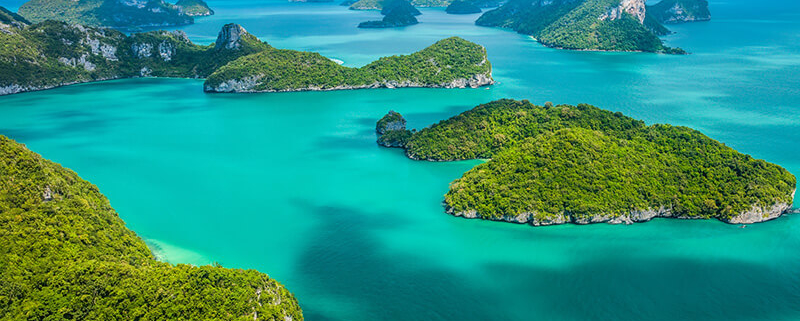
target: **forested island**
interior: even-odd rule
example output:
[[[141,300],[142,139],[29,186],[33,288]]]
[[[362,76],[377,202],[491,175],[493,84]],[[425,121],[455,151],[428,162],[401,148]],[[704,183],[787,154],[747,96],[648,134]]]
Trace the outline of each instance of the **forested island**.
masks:
[[[388,28],[405,26],[417,24],[418,22],[415,16],[421,15],[421,12],[415,8],[406,0],[387,0],[381,10],[381,14],[385,17],[379,21],[370,21],[364,22],[358,25],[359,28]]]
[[[451,14],[472,14],[481,12],[481,8],[479,7],[471,1],[463,0],[456,0],[451,3],[446,9],[446,13]]]
[[[177,4],[171,4],[161,0],[119,1],[119,0],[31,0],[19,7],[19,14],[34,23],[50,20],[62,21],[72,24],[80,24],[88,26],[116,28],[126,30],[135,30],[146,27],[160,27],[184,25],[194,23],[193,17],[214,14],[202,0],[182,0]]]
[[[341,4],[345,5],[349,5],[351,10],[382,10],[385,4],[395,0],[363,0],[355,1],[351,0],[347,0]],[[417,7],[446,7],[450,4],[451,0],[411,0],[410,2],[412,6]]]
[[[29,25],[28,21],[5,10],[0,15],[0,41],[4,44],[0,49],[0,95],[45,89],[77,83],[136,77],[161,77],[206,78],[214,74],[206,85],[207,91],[255,91],[259,87],[284,90],[309,90],[318,85],[323,88],[355,86],[360,88],[421,86],[444,87],[463,87],[491,84],[491,66],[482,47],[462,40],[450,39],[417,54],[384,58],[365,67],[357,69],[343,67],[316,53],[275,49],[250,34],[241,26],[234,24],[224,25],[215,43],[207,46],[193,44],[182,31],[154,31],[129,35],[113,29],[93,27],[50,21]],[[223,86],[262,75],[259,84],[249,88]],[[302,72],[289,72],[289,68],[307,68]],[[415,60],[421,57],[435,59],[428,62]],[[440,68],[435,65],[437,60],[443,64]],[[329,78],[336,75],[348,78]]]
[[[644,222],[659,217],[694,219],[716,219],[729,223],[754,223],[776,218],[791,210],[797,179],[784,168],[740,153],[690,128],[666,125],[646,125],[641,121],[584,104],[576,106],[547,104],[539,107],[528,102],[505,99],[485,104],[419,131],[408,131],[400,114],[392,112],[377,123],[378,141],[382,146],[404,148],[408,157],[417,160],[442,161],[489,159],[486,163],[477,166],[452,183],[444,201],[448,213],[457,216],[535,225]]]
[[[316,53],[274,49],[243,57],[224,66],[207,78],[204,90],[211,92],[277,92],[288,91],[418,87],[439,88],[457,88],[486,86],[493,83],[491,63],[487,59],[486,51],[484,47],[457,37],[453,37],[440,41],[418,52],[407,55],[385,57],[360,68],[353,68],[342,66]]]
[[[499,8],[486,12],[476,21],[477,25],[509,28],[521,33],[530,35],[545,46],[564,49],[611,51],[635,51],[683,54],[683,49],[666,47],[658,37],[668,32],[656,19],[648,16],[644,0],[511,0]]]
[[[699,21],[707,21],[711,19],[708,2],[705,0],[663,0],[653,5],[647,7],[647,13],[659,22],[669,24]]]
[[[254,270],[229,269],[216,266],[173,265],[156,261],[145,243],[133,232],[129,230],[96,186],[82,179],[75,173],[41,157],[24,146],[0,135],[0,245],[0,320],[230,320],[304,320],[296,298],[285,288],[267,275]]]

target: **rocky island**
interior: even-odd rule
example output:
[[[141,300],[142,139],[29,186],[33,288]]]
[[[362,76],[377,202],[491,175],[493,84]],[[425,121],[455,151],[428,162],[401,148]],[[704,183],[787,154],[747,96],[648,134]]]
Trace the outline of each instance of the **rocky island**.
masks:
[[[381,14],[385,17],[379,21],[371,21],[363,22],[357,26],[360,28],[389,28],[407,26],[419,23],[415,16],[422,14],[406,0],[387,0],[381,10]]]
[[[348,68],[340,66],[319,54],[275,49],[250,34],[241,26],[234,24],[224,25],[214,45],[204,46],[192,43],[182,31],[154,31],[129,35],[116,30],[50,21],[29,25],[27,21],[4,11],[0,15],[0,41],[5,45],[0,48],[0,95],[47,89],[72,84],[123,78],[148,77],[206,78],[214,74],[206,85],[209,92],[257,91],[264,86],[265,90],[311,90],[318,87],[327,90],[336,87],[344,88],[399,87],[421,86],[452,87],[481,86],[491,83],[491,66],[482,47],[459,39],[449,39],[416,54],[384,58],[363,68]],[[289,72],[290,68],[307,68],[301,73]],[[252,78],[253,87],[232,84],[247,83]],[[446,56],[458,52],[457,58]],[[327,78],[334,75],[347,78]],[[423,57],[430,60],[419,61]]]
[[[607,51],[634,51],[683,54],[683,49],[666,47],[659,38],[657,34],[664,34],[664,28],[654,19],[647,19],[645,0],[511,0],[499,8],[486,12],[476,21],[477,25],[509,28],[521,33],[530,35],[545,46],[563,49]]]
[[[661,23],[669,24],[699,21],[707,21],[711,19],[708,2],[705,0],[662,0],[656,4],[647,7],[647,13]]]
[[[419,131],[408,131],[400,114],[391,113],[378,123],[379,143],[384,146],[405,148],[407,157],[417,160],[446,161],[474,159],[490,159],[477,166],[452,183],[444,201],[447,213],[461,217],[521,223],[535,225],[645,222],[657,217],[692,219],[715,219],[734,224],[760,222],[777,218],[791,210],[796,188],[796,178],[784,168],[740,153],[690,128],[666,125],[646,125],[641,121],[584,104],[576,106],[547,104],[538,107],[527,101],[499,100],[478,107]]]
[[[96,186],[82,179],[75,173],[41,157],[24,146],[0,135],[0,243],[4,245],[0,250],[0,316],[9,320],[43,319],[64,320],[154,320],[182,318],[196,320],[304,320],[296,298],[283,286],[267,275],[254,270],[229,269],[216,266],[173,265],[156,261],[144,241],[126,226]]]
[[[51,20],[63,21],[72,24],[80,24],[88,26],[114,28],[126,30],[136,30],[148,27],[160,27],[184,25],[194,23],[193,18],[179,6],[159,0],[31,0],[19,7],[19,14],[35,23]],[[185,4],[197,3],[202,2],[195,0],[184,0]],[[188,12],[194,12],[196,7],[191,6]]]
[[[205,90],[209,92],[275,92],[298,91],[323,91],[349,89],[418,87],[439,88],[453,88],[478,87],[493,84],[492,69],[484,47],[457,37],[442,40],[418,52],[407,55],[385,57],[360,68],[351,68],[340,65],[316,53],[274,49],[243,57],[224,66],[209,76],[205,83]]]

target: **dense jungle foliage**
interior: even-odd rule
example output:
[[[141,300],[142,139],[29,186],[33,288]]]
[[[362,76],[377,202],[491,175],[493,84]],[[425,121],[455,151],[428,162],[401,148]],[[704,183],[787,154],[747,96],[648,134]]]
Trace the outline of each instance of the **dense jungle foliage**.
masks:
[[[345,87],[398,86],[405,82],[426,85],[443,85],[458,79],[470,78],[478,74],[489,74],[492,66],[487,59],[484,47],[456,37],[442,40],[418,52],[408,55],[384,57],[361,68],[352,68],[341,66],[318,54],[288,50],[269,50],[235,60],[212,74],[206,81],[206,88],[215,88],[223,83],[231,81],[242,82],[255,81],[252,91],[276,91],[306,89],[331,89]]]
[[[162,0],[151,0],[130,2],[115,0],[31,0],[19,7],[19,14],[25,17],[34,23],[49,20],[63,21],[68,23],[99,27],[108,27],[124,29],[137,29],[143,27],[182,25],[194,23],[192,17],[181,12],[180,8],[172,4],[167,3]]]
[[[281,285],[266,275],[253,270],[228,269],[217,266],[172,265],[156,261],[143,241],[128,229],[96,186],[79,178],[75,173],[41,157],[20,144],[0,135],[0,245],[0,319],[5,320],[244,320],[302,320],[302,313],[294,296]]]
[[[767,207],[777,203],[791,203],[796,183],[795,177],[783,168],[738,152],[690,128],[665,125],[646,125],[641,121],[584,104],[576,106],[544,104],[543,108],[524,101],[501,100],[482,105],[410,135],[405,144],[409,158],[428,160],[457,160],[487,158],[491,160],[474,168],[452,184],[444,202],[455,213],[475,211],[480,217],[494,219],[528,213],[545,216],[566,213],[573,215],[624,215],[633,210],[669,209],[677,216],[726,219],[750,209],[755,205]],[[397,135],[408,135],[408,131],[402,130]]]

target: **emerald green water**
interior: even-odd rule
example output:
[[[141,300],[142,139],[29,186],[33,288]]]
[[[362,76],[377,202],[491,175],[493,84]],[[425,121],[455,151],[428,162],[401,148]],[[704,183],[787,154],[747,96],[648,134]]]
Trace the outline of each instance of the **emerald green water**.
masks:
[[[437,9],[424,9],[420,25],[398,30],[357,30],[355,24],[378,16],[373,12],[353,12],[332,4],[294,4],[254,1],[209,1],[219,14],[184,28],[194,41],[210,43],[223,23],[235,21],[276,47],[315,50],[356,67],[383,55],[414,52],[445,36],[458,35],[487,46],[498,83],[490,88],[457,90],[411,89],[240,95],[204,95],[200,80],[136,79],[66,87],[47,91],[0,97],[0,131],[97,184],[132,229],[145,239],[162,259],[175,263],[209,264],[216,261],[227,267],[252,268],[271,274],[296,294],[309,320],[800,320],[800,215],[743,228],[712,221],[661,220],[629,226],[559,226],[542,228],[455,218],[444,214],[440,202],[451,181],[479,162],[434,163],[409,161],[400,151],[376,147],[373,123],[390,109],[401,111],[415,128],[455,115],[478,104],[505,97],[564,103],[586,102],[648,121],[692,126],[741,151],[778,164],[800,175],[800,4],[790,1],[712,1],[714,22],[676,26],[667,41],[694,52],[689,57],[646,54],[573,52],[547,49],[516,33],[471,25],[476,16],[450,16]]]

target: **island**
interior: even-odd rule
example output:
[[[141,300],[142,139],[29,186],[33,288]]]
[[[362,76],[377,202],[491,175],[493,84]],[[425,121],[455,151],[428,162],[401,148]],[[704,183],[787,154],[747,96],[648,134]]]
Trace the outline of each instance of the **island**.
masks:
[[[690,128],[670,125],[645,125],[642,121],[584,104],[578,106],[545,104],[539,107],[527,101],[503,99],[482,105],[419,131],[408,131],[400,115],[393,112],[378,122],[379,143],[384,146],[404,148],[408,158],[417,160],[444,161],[487,159],[452,183],[444,201],[446,213],[460,217],[530,224],[536,226],[572,223],[578,224],[601,223],[629,224],[648,221],[657,217],[689,219],[714,219],[733,224],[755,223],[777,218],[791,210],[796,188],[796,178],[782,167],[738,152]]]
[[[179,8],[182,13],[192,17],[201,16],[210,16],[214,14],[214,11],[209,7],[205,1],[201,0],[179,0],[175,5]]]
[[[64,320],[157,320],[178,318],[196,320],[303,320],[302,311],[293,294],[277,281],[258,271],[223,268],[217,264],[210,266],[173,265],[157,261],[143,240],[127,227],[96,186],[82,179],[75,173],[41,157],[21,144],[0,134],[0,245],[0,294],[0,315],[9,320],[43,319]]]
[[[393,1],[391,0],[361,0],[357,1],[351,0],[346,0],[340,4],[348,6],[352,10],[380,10],[383,8],[387,1]],[[417,7],[446,7],[450,4],[451,0],[411,0],[410,2],[412,6]]]
[[[221,30],[214,44],[205,46],[192,43],[182,31],[154,31],[127,35],[114,29],[84,26],[50,20],[32,25],[21,17],[8,14],[6,9],[0,16],[0,43],[4,44],[0,49],[0,95],[48,89],[66,85],[114,79],[141,77],[212,78],[205,84],[208,92],[257,91],[261,88],[280,91],[342,88],[401,87],[426,86],[450,88],[480,86],[492,83],[490,66],[483,47],[460,39],[449,39],[419,53],[406,56],[387,57],[360,69],[342,67],[320,54],[276,49],[247,32],[241,25],[227,24]],[[254,79],[253,87],[241,86],[225,87],[248,79]],[[304,73],[289,72],[290,68],[312,68]],[[326,78],[336,73],[347,78]],[[428,61],[417,61],[424,56]]]
[[[88,26],[115,28],[125,30],[136,30],[149,27],[160,27],[186,25],[195,22],[189,12],[196,12],[198,6],[187,6],[188,13],[181,7],[159,0],[123,1],[119,0],[31,0],[20,6],[18,14],[35,23],[51,20],[63,21],[72,24],[80,24]],[[202,3],[200,0],[183,0],[184,4]]]
[[[703,21],[707,21],[711,19],[708,2],[705,0],[663,0],[653,5],[647,7],[647,13],[661,23],[671,24],[687,22]]]
[[[387,0],[384,4],[381,13],[385,17],[379,21],[371,21],[363,22],[358,25],[359,28],[389,28],[407,26],[419,23],[415,16],[422,14],[406,0]]]
[[[359,68],[353,68],[342,66],[316,53],[273,49],[240,58],[222,67],[207,78],[204,87],[207,92],[276,92],[299,91],[323,91],[349,89],[417,87],[436,88],[474,88],[493,84],[492,69],[484,47],[457,37],[451,37],[440,41],[418,52],[407,55],[385,57]]]
[[[664,30],[655,19],[647,19],[645,0],[511,0],[499,8],[486,12],[476,21],[476,25],[509,28],[521,33],[529,35],[545,46],[562,49],[604,51],[633,51],[678,54],[686,54],[682,49],[665,46],[657,34],[664,34]]]
[[[460,0],[456,0],[451,3],[446,9],[446,13],[451,14],[472,14],[481,12],[481,8],[476,5],[470,1]]]

